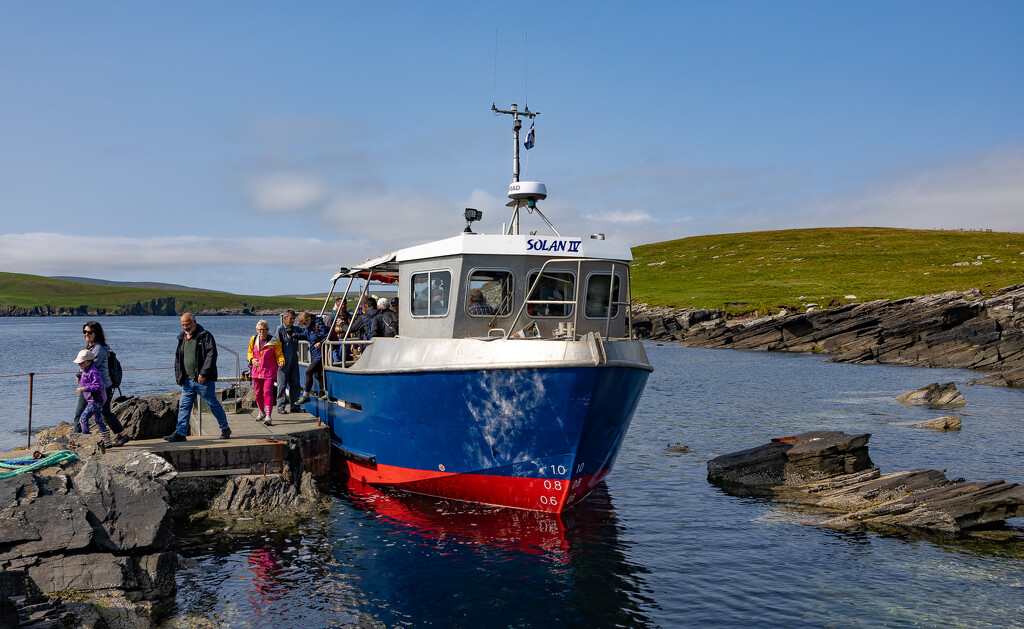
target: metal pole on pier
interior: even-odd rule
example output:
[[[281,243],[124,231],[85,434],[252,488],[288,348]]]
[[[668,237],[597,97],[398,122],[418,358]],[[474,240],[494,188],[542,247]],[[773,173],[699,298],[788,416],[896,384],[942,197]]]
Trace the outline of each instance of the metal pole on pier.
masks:
[[[28,415],[27,438],[27,448],[31,448],[32,424],[32,410],[33,400],[34,372],[29,372],[29,392]]]

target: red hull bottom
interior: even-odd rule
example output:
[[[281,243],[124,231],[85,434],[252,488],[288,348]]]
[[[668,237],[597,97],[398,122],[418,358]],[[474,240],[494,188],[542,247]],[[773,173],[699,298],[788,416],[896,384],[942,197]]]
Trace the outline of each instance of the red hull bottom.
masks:
[[[436,497],[496,506],[552,513],[560,513],[586,497],[595,486],[607,475],[610,470],[602,470],[592,474],[571,479],[551,479],[515,477],[466,473],[458,474],[411,469],[345,460],[347,471],[352,479],[368,484],[393,487],[408,492]]]

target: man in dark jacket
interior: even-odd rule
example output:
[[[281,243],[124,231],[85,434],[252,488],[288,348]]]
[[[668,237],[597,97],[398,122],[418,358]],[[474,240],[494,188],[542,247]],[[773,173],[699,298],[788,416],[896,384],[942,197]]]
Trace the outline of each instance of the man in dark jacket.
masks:
[[[393,337],[398,335],[398,322],[399,318],[396,312],[392,311],[387,298],[379,298],[377,308],[377,315],[373,320],[371,337]]]
[[[356,313],[355,321],[352,325],[351,334],[351,338],[369,340],[373,337],[373,321],[377,314],[376,301],[370,296],[365,296],[362,301]]]
[[[280,414],[290,412],[297,412],[302,410],[297,401],[300,396],[300,377],[297,350],[299,340],[295,326],[296,314],[294,310],[287,310],[284,316],[284,322],[279,326],[274,334],[281,346],[286,365],[278,370],[277,389],[277,407]]]
[[[191,413],[197,395],[208,404],[221,429],[220,439],[230,439],[231,430],[228,424],[225,411],[216,396],[215,385],[217,378],[217,347],[213,335],[197,324],[194,316],[190,313],[184,313],[181,318],[182,331],[179,335],[175,357],[175,375],[177,383],[182,389],[179,405],[176,431],[164,437],[167,442],[185,441],[189,428]]]

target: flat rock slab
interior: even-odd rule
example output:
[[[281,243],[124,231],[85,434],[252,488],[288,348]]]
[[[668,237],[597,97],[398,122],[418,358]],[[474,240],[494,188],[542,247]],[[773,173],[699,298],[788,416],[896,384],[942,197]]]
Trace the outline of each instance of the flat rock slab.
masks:
[[[717,457],[708,462],[708,480],[716,484],[737,485],[753,489],[802,484],[845,474],[862,471],[872,467],[867,447],[870,434],[850,435],[837,431],[814,431],[775,440],[771,443],[738,452]]]
[[[942,431],[960,431],[962,427],[962,419],[958,416],[945,416],[922,422],[911,424],[911,427],[918,428],[927,428]]]
[[[867,453],[868,435],[846,435],[842,433],[805,433],[718,458],[708,462],[709,480],[732,493],[768,495],[781,502],[819,507],[838,513],[822,522],[826,526],[842,530],[866,529],[917,536],[963,537],[983,528],[1005,524],[1005,519],[1024,516],[1024,486],[1003,481],[968,482],[963,479],[949,480],[942,470],[919,469],[883,475],[871,465]],[[814,461],[811,474],[787,473],[791,454],[799,461]],[[821,471],[836,470],[848,465],[861,468],[818,478],[810,478]],[[798,480],[801,475],[808,478],[803,483]]]
[[[895,399],[903,404],[955,407],[966,406],[966,400],[953,382],[943,384],[933,383],[919,389],[899,396]]]

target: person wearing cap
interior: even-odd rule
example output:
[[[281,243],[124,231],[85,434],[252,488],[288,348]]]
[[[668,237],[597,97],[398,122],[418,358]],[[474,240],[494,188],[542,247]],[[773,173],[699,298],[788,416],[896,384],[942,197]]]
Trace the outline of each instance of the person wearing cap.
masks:
[[[377,303],[377,315],[374,317],[371,328],[371,338],[376,336],[391,337],[397,336],[398,332],[398,323],[399,319],[397,313],[391,310],[389,302],[387,298],[380,298]]]
[[[74,361],[79,367],[82,372],[77,376],[78,382],[77,392],[83,396],[86,401],[86,407],[79,419],[83,435],[89,433],[89,418],[92,417],[100,431],[101,438],[105,446],[111,446],[110,432],[104,422],[102,410],[107,398],[106,390],[103,383],[102,375],[95,365],[95,355],[88,349],[82,349]]]
[[[175,357],[175,378],[182,391],[179,403],[176,431],[162,438],[170,442],[186,441],[192,410],[197,396],[207,403],[221,430],[220,439],[228,439],[231,435],[231,430],[226,418],[226,414],[216,394],[215,385],[218,376],[217,369],[217,346],[213,335],[197,323],[192,313],[184,313],[180,319],[182,331],[177,338],[178,342]]]

